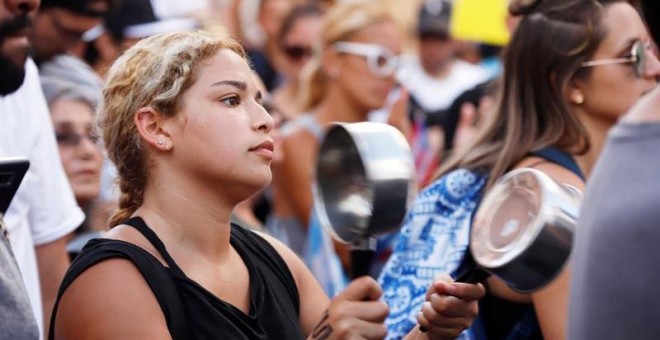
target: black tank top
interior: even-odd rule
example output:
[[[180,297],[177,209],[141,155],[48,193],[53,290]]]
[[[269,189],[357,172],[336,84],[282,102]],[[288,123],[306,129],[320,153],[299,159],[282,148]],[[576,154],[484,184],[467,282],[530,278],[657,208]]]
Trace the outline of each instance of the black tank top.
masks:
[[[173,339],[304,339],[299,326],[299,298],[296,283],[286,263],[275,249],[265,240],[254,233],[232,223],[230,241],[244,262],[249,272],[250,284],[250,305],[248,315],[220,299],[186,276],[167,252],[162,242],[140,217],[135,217],[124,222],[143,234],[159,252],[167,264],[167,268],[147,251],[133,244],[118,240],[102,239],[91,240],[73,262],[62,283],[51,319],[49,338],[53,339],[57,307],[62,294],[78,275],[98,262],[113,258],[125,258],[134,263],[141,273],[155,295],[163,312]]]

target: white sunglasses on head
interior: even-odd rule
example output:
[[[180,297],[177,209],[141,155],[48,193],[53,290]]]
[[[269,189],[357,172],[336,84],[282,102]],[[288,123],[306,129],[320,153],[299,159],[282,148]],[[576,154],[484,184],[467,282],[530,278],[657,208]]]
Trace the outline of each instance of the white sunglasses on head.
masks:
[[[368,69],[375,75],[379,77],[386,77],[392,75],[397,70],[400,65],[400,58],[389,49],[380,45],[375,44],[348,42],[337,42],[333,44],[334,50],[340,53],[350,54],[366,58]]]

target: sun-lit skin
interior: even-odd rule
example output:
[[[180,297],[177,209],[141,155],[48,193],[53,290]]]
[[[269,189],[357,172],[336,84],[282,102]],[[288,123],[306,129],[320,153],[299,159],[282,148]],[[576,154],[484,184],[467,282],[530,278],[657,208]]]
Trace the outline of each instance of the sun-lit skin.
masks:
[[[201,191],[215,191],[220,195],[247,198],[255,191],[267,185],[271,179],[270,164],[273,158],[273,145],[272,138],[269,134],[274,124],[273,120],[261,104],[261,94],[247,64],[240,56],[229,50],[222,50],[200,66],[199,78],[182,96],[183,104],[179,114],[170,120],[172,151],[170,155],[155,160],[157,167],[163,166],[178,174],[188,188],[196,187]]]
[[[51,104],[50,109],[56,135],[62,136],[74,134],[82,137],[77,145],[68,145],[59,142],[59,153],[65,171],[79,205],[94,200],[99,195],[101,171],[103,160],[101,151],[94,141],[90,139],[93,122],[93,114],[89,105],[81,101],[64,99],[60,99]]]
[[[337,86],[342,92],[346,96],[354,103],[355,107],[360,107],[365,113],[369,111],[381,108],[384,104],[388,95],[395,84],[394,74],[384,77],[380,77],[372,74],[367,65],[366,59],[364,57],[352,55],[341,55],[342,60],[340,67],[340,75]],[[396,55],[401,55],[403,41],[400,32],[394,23],[390,21],[383,21],[364,28],[352,35],[350,40],[351,42],[372,44],[380,45],[390,50]]]
[[[629,109],[637,100],[656,86],[660,65],[650,48],[650,37],[637,11],[631,6],[626,3],[617,3],[606,7],[604,21],[604,25],[608,33],[593,55],[592,60],[630,57],[631,46],[637,41],[648,43],[649,47],[646,53],[646,72],[641,78],[636,76],[633,65],[629,63],[614,64],[591,67],[589,76],[584,80],[578,81],[578,86],[584,96],[584,103],[580,109],[591,115],[597,116],[603,119],[615,121]]]
[[[319,38],[322,27],[322,19],[318,16],[306,16],[298,19],[291,28],[283,40],[282,44],[285,46],[297,46],[311,48],[315,45]],[[286,58],[286,66],[284,70],[286,72],[286,76],[292,79],[297,78],[305,64],[310,60],[311,55],[298,59]]]

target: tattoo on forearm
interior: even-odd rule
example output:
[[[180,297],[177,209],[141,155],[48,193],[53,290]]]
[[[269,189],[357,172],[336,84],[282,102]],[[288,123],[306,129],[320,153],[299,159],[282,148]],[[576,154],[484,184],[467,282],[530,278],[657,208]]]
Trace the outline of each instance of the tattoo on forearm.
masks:
[[[333,330],[331,326],[332,325],[326,324],[326,322],[329,316],[329,313],[327,309],[324,313],[322,318],[314,329],[312,333],[312,339],[317,340],[324,340],[328,338],[331,334]]]

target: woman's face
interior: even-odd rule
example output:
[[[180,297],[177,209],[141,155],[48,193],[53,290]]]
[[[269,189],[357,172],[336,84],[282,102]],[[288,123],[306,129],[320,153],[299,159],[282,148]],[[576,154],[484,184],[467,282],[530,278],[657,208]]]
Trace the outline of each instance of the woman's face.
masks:
[[[103,164],[102,152],[96,144],[96,139],[92,133],[92,126],[93,114],[91,108],[86,103],[77,100],[61,99],[54,102],[50,107],[53,123],[58,144],[61,161],[78,203],[82,204],[95,199],[99,195],[101,171]]]
[[[605,65],[592,66],[590,72],[586,79],[576,81],[584,97],[584,103],[580,105],[588,114],[609,120],[616,120],[623,114],[628,111],[639,98],[654,88],[660,75],[660,64],[650,48],[650,38],[644,25],[637,11],[627,3],[616,3],[606,7],[605,14],[603,21],[607,34],[590,60],[599,60],[625,58],[630,57],[633,44],[640,41],[646,46],[643,53],[645,58],[644,72],[636,75],[634,63],[613,63]]]
[[[339,64],[337,84],[343,89],[343,93],[364,110],[373,110],[383,107],[387,98],[395,83],[395,68],[385,74],[376,74],[373,67],[370,67],[368,58],[352,53],[339,53]],[[389,21],[385,21],[366,27],[354,34],[345,42],[363,44],[368,47],[386,48],[396,58],[392,60],[380,58],[378,63],[391,62],[395,63],[402,51],[402,38],[395,24]]]
[[[274,121],[261,104],[262,95],[255,81],[253,74],[245,60],[231,50],[223,49],[211,57],[199,63],[197,71],[198,79],[182,96],[182,107],[177,116],[170,121],[175,125],[171,130],[172,147],[171,154],[175,167],[182,170],[187,180],[203,188],[213,188],[222,190],[225,195],[237,197],[248,196],[268,184],[271,178],[270,164],[273,159],[273,140],[269,134],[274,126]]]
[[[318,40],[320,36],[322,25],[322,17],[313,15],[301,17],[297,19],[281,42],[281,48],[286,59],[286,76],[293,79],[297,79],[302,69],[312,57],[313,46]]]

